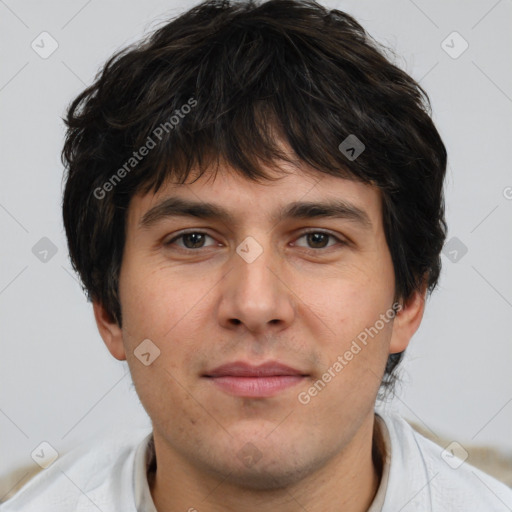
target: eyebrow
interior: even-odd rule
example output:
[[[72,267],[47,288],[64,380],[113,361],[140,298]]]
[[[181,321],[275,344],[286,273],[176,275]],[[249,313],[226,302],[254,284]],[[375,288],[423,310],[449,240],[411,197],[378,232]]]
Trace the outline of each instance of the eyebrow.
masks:
[[[208,220],[217,220],[229,225],[237,225],[237,220],[230,212],[223,207],[214,203],[202,202],[176,197],[169,197],[148,210],[142,217],[139,223],[139,228],[148,229],[164,219],[175,217],[193,217]],[[302,219],[333,218],[344,219],[355,222],[365,229],[371,229],[372,223],[367,213],[358,207],[343,200],[329,200],[318,202],[293,202],[281,208],[271,217],[271,221],[275,223],[287,219]]]

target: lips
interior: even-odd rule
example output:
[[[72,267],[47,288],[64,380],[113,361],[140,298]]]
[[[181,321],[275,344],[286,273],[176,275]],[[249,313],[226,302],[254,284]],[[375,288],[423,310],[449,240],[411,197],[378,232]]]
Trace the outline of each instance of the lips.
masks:
[[[258,377],[281,376],[304,375],[300,370],[275,362],[269,362],[256,366],[242,362],[234,362],[219,366],[208,373],[206,376],[211,377],[222,377],[226,376],[241,377]]]
[[[234,396],[260,398],[275,396],[280,392],[297,384],[305,379],[308,375],[298,369],[276,362],[272,361],[256,366],[240,361],[225,364],[211,370],[204,375],[210,382],[223,391]]]

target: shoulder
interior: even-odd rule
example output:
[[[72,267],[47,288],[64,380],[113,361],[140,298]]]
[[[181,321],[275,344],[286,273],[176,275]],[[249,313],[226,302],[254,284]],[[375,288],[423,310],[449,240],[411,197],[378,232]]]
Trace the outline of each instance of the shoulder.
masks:
[[[466,462],[464,449],[458,442],[444,448],[436,444],[414,430],[405,420],[395,413],[385,413],[377,411],[384,421],[389,432],[391,443],[391,463],[386,502],[383,512],[397,508],[405,512],[424,510],[435,512],[507,511],[512,510],[512,489]]]
[[[67,512],[71,511],[84,512],[91,510],[121,510],[128,512],[135,511],[133,493],[134,460],[138,447],[146,441],[151,432],[147,429],[104,435],[93,442],[89,441],[73,449],[59,458],[50,466],[39,473],[6,502],[1,505],[2,512]]]

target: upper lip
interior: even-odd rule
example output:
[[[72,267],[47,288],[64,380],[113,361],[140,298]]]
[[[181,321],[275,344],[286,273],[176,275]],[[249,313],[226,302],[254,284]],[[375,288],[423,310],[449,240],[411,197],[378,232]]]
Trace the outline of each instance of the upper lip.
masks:
[[[244,377],[258,377],[281,376],[306,375],[304,372],[289,366],[273,361],[266,362],[259,365],[254,365],[241,361],[234,362],[221,365],[206,373],[205,376],[210,377],[221,377],[225,376]]]

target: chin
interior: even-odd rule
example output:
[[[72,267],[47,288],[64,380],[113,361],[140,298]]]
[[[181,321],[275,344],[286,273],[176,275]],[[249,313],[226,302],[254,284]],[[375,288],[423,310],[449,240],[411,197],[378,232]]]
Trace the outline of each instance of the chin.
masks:
[[[283,464],[282,460],[275,464],[256,464],[252,467],[248,467],[238,464],[234,467],[228,468],[223,468],[222,474],[227,469],[225,476],[229,481],[231,485],[253,491],[263,491],[276,490],[288,488],[298,483],[314,471],[313,467],[295,463]],[[219,472],[215,472],[218,477]]]
[[[235,486],[249,490],[277,490],[290,487],[301,482],[305,478],[314,473],[327,463],[332,454],[316,453],[310,450],[302,449],[299,453],[294,446],[304,446],[303,443],[286,444],[283,439],[277,444],[270,443],[268,439],[264,446],[258,443],[259,448],[250,442],[244,443],[232,442],[230,447],[221,451],[211,450],[209,460],[202,460],[206,470],[217,478],[225,479]]]

